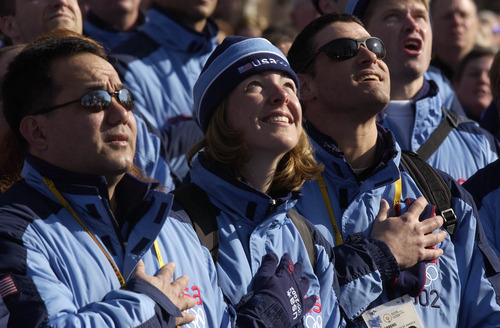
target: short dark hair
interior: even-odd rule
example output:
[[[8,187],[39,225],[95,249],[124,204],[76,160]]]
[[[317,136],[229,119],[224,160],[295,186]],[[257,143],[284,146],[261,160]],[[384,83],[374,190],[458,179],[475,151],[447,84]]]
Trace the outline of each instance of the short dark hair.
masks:
[[[4,115],[12,131],[18,139],[25,151],[28,145],[19,130],[22,119],[42,108],[53,105],[52,101],[62,86],[55,85],[51,72],[53,62],[58,59],[85,53],[93,54],[107,60],[107,56],[102,46],[93,40],[67,30],[57,30],[43,36],[28,44],[10,63],[2,84],[3,104]]]
[[[1,0],[0,3],[0,17],[4,16],[15,15],[16,13],[16,0]]]
[[[463,75],[465,68],[470,61],[481,57],[489,56],[494,57],[496,53],[496,50],[492,48],[484,47],[475,47],[469,52],[464,57],[458,64],[456,68],[456,71],[454,75],[454,81],[459,82],[461,79]]]
[[[321,16],[315,19],[305,26],[295,39],[288,53],[288,58],[291,68],[297,73],[307,73],[314,74],[313,65],[304,66],[314,54],[316,51],[316,46],[315,35],[329,24],[337,22],[355,22],[362,26],[364,25],[357,17],[349,14],[341,13],[333,13]]]

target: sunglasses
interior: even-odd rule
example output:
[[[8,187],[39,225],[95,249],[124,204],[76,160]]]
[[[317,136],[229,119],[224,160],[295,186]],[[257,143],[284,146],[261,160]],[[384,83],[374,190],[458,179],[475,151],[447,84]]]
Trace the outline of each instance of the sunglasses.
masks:
[[[118,101],[127,111],[131,111],[134,106],[134,99],[132,94],[130,90],[125,88],[114,92],[110,92],[103,90],[93,90],[85,94],[79,99],[74,100],[66,103],[45,108],[36,111],[33,115],[45,114],[50,112],[56,109],[67,106],[71,104],[79,102],[86,110],[97,113],[104,110],[110,106],[112,98],[115,97]]]
[[[308,67],[315,58],[315,57],[321,53],[325,53],[330,59],[337,61],[344,61],[355,57],[358,53],[361,45],[375,54],[378,59],[383,59],[386,54],[385,47],[382,41],[375,37],[368,37],[360,39],[343,38],[339,38],[331,41],[319,48],[317,52],[306,62],[301,71]]]

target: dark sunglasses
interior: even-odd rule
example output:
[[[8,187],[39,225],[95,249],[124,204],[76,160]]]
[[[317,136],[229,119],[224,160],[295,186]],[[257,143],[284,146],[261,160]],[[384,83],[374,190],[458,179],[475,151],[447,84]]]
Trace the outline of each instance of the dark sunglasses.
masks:
[[[370,37],[359,39],[343,38],[339,38],[331,41],[320,47],[316,53],[306,62],[301,71],[308,67],[315,58],[318,55],[323,52],[331,59],[337,61],[344,61],[355,57],[359,51],[361,45],[375,54],[378,59],[383,59],[386,54],[385,47],[382,41],[375,37]]]
[[[45,108],[44,108],[37,111],[32,115],[36,115],[48,113],[56,109],[75,103],[80,102],[83,107],[87,110],[93,112],[98,112],[104,110],[109,107],[111,103],[112,97],[116,97],[118,101],[126,110],[131,111],[134,106],[134,101],[133,96],[130,90],[124,88],[114,92],[110,92],[103,90],[93,90],[85,94],[79,99],[74,100],[66,103]]]

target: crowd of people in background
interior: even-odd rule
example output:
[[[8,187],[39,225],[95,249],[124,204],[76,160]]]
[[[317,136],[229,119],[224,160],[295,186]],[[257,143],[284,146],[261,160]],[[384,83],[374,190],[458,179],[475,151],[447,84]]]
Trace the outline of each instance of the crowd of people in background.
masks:
[[[26,327],[377,327],[397,317],[400,327],[500,327],[500,1],[477,0],[1,0],[0,15],[0,327]]]

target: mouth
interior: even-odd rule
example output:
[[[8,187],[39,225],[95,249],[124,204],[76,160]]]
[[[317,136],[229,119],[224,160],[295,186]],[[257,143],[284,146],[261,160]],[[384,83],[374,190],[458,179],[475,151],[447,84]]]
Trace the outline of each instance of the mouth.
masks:
[[[117,135],[112,135],[106,138],[105,141],[108,143],[124,145],[128,144],[129,139],[128,135],[124,134],[115,134]]]
[[[284,113],[274,113],[272,114],[267,116],[260,120],[262,121],[262,122],[271,124],[276,123],[278,123],[293,124],[294,122],[293,118],[289,115]]]
[[[367,72],[359,74],[358,74],[355,79],[356,82],[379,82],[383,80],[383,78],[380,74],[373,72],[365,73]]]
[[[404,49],[411,53],[418,53],[418,54],[422,52],[423,43],[422,40],[415,38],[409,38],[404,42],[403,47]]]

